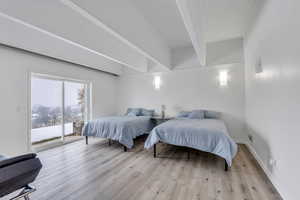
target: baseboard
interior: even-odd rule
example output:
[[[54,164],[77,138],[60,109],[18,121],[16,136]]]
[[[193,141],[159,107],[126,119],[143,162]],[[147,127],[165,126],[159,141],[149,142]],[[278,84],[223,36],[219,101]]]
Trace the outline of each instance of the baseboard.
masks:
[[[64,142],[60,140],[58,141],[52,141],[51,143],[51,141],[43,145],[36,147],[32,146],[31,149],[31,151],[37,153],[48,150],[54,148],[64,145],[75,142],[81,140],[85,139],[82,137],[78,137],[80,138],[76,138],[69,140],[64,141]]]
[[[270,181],[276,189],[280,195],[283,199],[288,199],[287,197],[281,188],[277,180],[276,181],[272,173],[266,166],[251,144],[247,143],[244,143],[247,147],[250,152],[256,160]]]

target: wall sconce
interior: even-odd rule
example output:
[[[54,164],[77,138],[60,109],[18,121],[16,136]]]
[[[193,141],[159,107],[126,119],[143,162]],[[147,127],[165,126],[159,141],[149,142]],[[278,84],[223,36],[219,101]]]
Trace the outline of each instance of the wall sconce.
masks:
[[[223,87],[228,85],[228,71],[220,71],[219,74],[219,82],[220,86],[224,86]]]
[[[154,88],[157,90],[159,90],[161,86],[161,77],[159,76],[154,76],[154,82],[153,80]]]

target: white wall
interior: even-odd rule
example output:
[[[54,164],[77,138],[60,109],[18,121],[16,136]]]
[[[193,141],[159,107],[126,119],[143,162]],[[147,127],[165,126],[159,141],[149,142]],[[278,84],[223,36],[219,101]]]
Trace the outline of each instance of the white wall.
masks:
[[[47,74],[83,80],[90,80],[93,88],[92,97],[93,108],[92,113],[94,117],[115,114],[116,100],[115,102],[117,77],[99,72],[93,71],[75,66],[74,65],[35,55],[18,50],[2,46],[0,46],[0,89],[1,93],[0,108],[1,112],[0,119],[1,134],[0,143],[0,154],[9,155],[13,155],[25,152],[27,151],[27,140],[28,92],[28,77],[31,71],[32,72]]]
[[[209,67],[196,69],[178,70],[160,74],[163,82],[160,91],[154,90],[153,83],[153,74],[125,75],[119,78],[118,97],[119,113],[123,115],[128,107],[143,107],[155,109],[158,113],[162,104],[167,105],[167,114],[173,116],[180,110],[187,110],[205,108],[223,112],[231,133],[234,138],[238,140],[242,140],[244,131],[244,67],[240,64],[233,65],[229,65],[216,67]],[[219,70],[228,70],[231,78],[226,88],[220,88],[218,81],[218,74]]]
[[[199,67],[199,60],[193,46],[185,46],[187,47],[182,47],[174,48],[172,51],[172,63],[173,69],[177,69],[192,68]]]
[[[246,82],[246,118],[249,130],[249,134],[253,135],[255,141],[251,145],[263,164],[273,182],[285,200],[295,200],[299,199],[300,161],[299,157],[300,151],[300,134],[299,130],[300,98],[300,12],[300,0],[269,0],[260,5],[261,13],[255,22],[253,28],[249,31],[248,36],[245,42]],[[255,65],[261,57],[263,73],[255,75]],[[271,157],[277,161],[277,165],[273,168],[269,163]]]
[[[234,38],[232,39],[214,42],[207,43],[207,65],[217,65],[235,63],[244,63],[243,38]]]
[[[238,63],[244,63],[243,38],[234,38],[232,39],[207,43],[206,61],[206,66],[214,66],[227,64]],[[195,68],[199,67],[199,61],[193,46],[188,46],[184,47],[177,48],[172,50],[172,63],[173,69],[178,69]]]

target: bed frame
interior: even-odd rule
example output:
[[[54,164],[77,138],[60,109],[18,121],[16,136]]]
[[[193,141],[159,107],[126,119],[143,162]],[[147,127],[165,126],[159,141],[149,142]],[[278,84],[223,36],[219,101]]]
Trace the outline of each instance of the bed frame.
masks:
[[[110,139],[108,139],[108,143],[110,147],[111,146],[112,140]],[[124,145],[123,144],[124,152],[127,152],[127,147]],[[86,141],[86,145],[88,145],[88,136],[85,136]]]
[[[157,153],[156,144],[154,144],[153,149],[153,155],[155,159],[157,157]],[[225,159],[224,158],[225,164],[224,170],[227,171],[228,171],[229,167]],[[188,161],[190,158],[190,148],[189,147],[187,152],[188,154]]]

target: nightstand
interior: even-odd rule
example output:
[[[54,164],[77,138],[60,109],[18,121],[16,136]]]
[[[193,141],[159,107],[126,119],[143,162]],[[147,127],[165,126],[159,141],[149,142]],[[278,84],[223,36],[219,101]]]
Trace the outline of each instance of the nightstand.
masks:
[[[154,125],[155,126],[161,125],[160,124],[172,119],[174,118],[170,117],[167,117],[163,118],[160,116],[153,116],[155,117],[151,117],[151,120]]]

